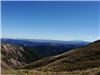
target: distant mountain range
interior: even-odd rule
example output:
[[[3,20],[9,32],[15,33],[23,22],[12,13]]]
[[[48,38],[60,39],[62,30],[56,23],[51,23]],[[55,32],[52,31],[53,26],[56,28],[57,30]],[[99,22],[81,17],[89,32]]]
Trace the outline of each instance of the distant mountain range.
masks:
[[[64,44],[62,45],[73,44],[80,44],[84,45],[89,43],[89,42],[78,40],[65,41],[53,40],[49,40],[35,39],[12,39],[2,38],[1,41],[7,43],[20,45],[27,46],[37,46],[42,44],[42,45],[55,44],[60,44],[58,45],[62,44],[60,45]]]

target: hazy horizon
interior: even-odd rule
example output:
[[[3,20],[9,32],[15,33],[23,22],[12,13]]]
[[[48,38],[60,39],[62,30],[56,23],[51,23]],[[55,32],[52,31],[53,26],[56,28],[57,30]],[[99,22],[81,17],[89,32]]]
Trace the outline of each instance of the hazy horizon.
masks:
[[[29,1],[2,1],[1,9],[2,15],[1,14],[2,22],[2,38],[13,38],[34,39],[38,39],[55,40],[62,40],[66,41],[71,40],[79,40],[90,41],[94,41],[98,39],[99,39],[99,19],[100,17],[99,12],[100,5],[99,7],[100,2],[96,1],[87,1],[89,2],[81,1],[61,1],[63,2],[52,1],[54,2],[50,1]]]

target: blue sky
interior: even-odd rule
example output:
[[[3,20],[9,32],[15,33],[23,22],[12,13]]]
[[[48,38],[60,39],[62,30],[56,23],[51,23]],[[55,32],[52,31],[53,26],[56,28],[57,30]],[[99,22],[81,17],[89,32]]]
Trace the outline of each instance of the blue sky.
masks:
[[[2,23],[2,37],[7,38],[14,38],[39,39],[45,39],[62,40],[81,40],[92,41],[96,40],[99,36],[99,20],[100,16],[99,13],[100,13],[99,9],[100,5],[99,7],[100,2],[93,2],[87,1],[82,2],[76,1],[77,2],[69,1],[62,1],[64,2],[58,1],[49,1],[51,2],[45,1],[9,1],[6,1],[2,2]]]

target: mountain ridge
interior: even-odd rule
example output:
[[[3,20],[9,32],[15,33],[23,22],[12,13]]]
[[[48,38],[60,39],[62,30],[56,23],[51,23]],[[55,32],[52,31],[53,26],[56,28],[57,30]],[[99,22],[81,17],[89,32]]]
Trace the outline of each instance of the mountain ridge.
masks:
[[[91,42],[81,41],[74,41],[76,40],[72,41],[73,40],[67,41],[63,41],[55,40],[51,40],[37,39],[12,39],[8,38],[10,39],[6,38],[2,38],[1,41],[3,42],[15,44],[24,44],[22,43],[26,44],[24,43],[28,44],[27,43],[32,45],[33,46],[32,44],[36,44],[35,43],[40,45],[41,44],[48,44],[52,43],[57,44],[87,44]]]

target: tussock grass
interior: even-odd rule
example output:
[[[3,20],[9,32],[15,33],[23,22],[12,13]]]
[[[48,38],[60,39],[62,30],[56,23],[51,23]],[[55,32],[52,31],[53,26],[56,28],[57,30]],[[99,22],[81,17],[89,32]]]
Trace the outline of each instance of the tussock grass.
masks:
[[[1,75],[99,75],[100,73],[99,74],[100,70],[100,67],[95,67],[97,68],[94,68],[86,70],[82,70],[72,71],[58,72],[52,72],[48,71],[46,72],[33,70],[25,70],[27,69],[19,70],[9,70],[3,71]]]

